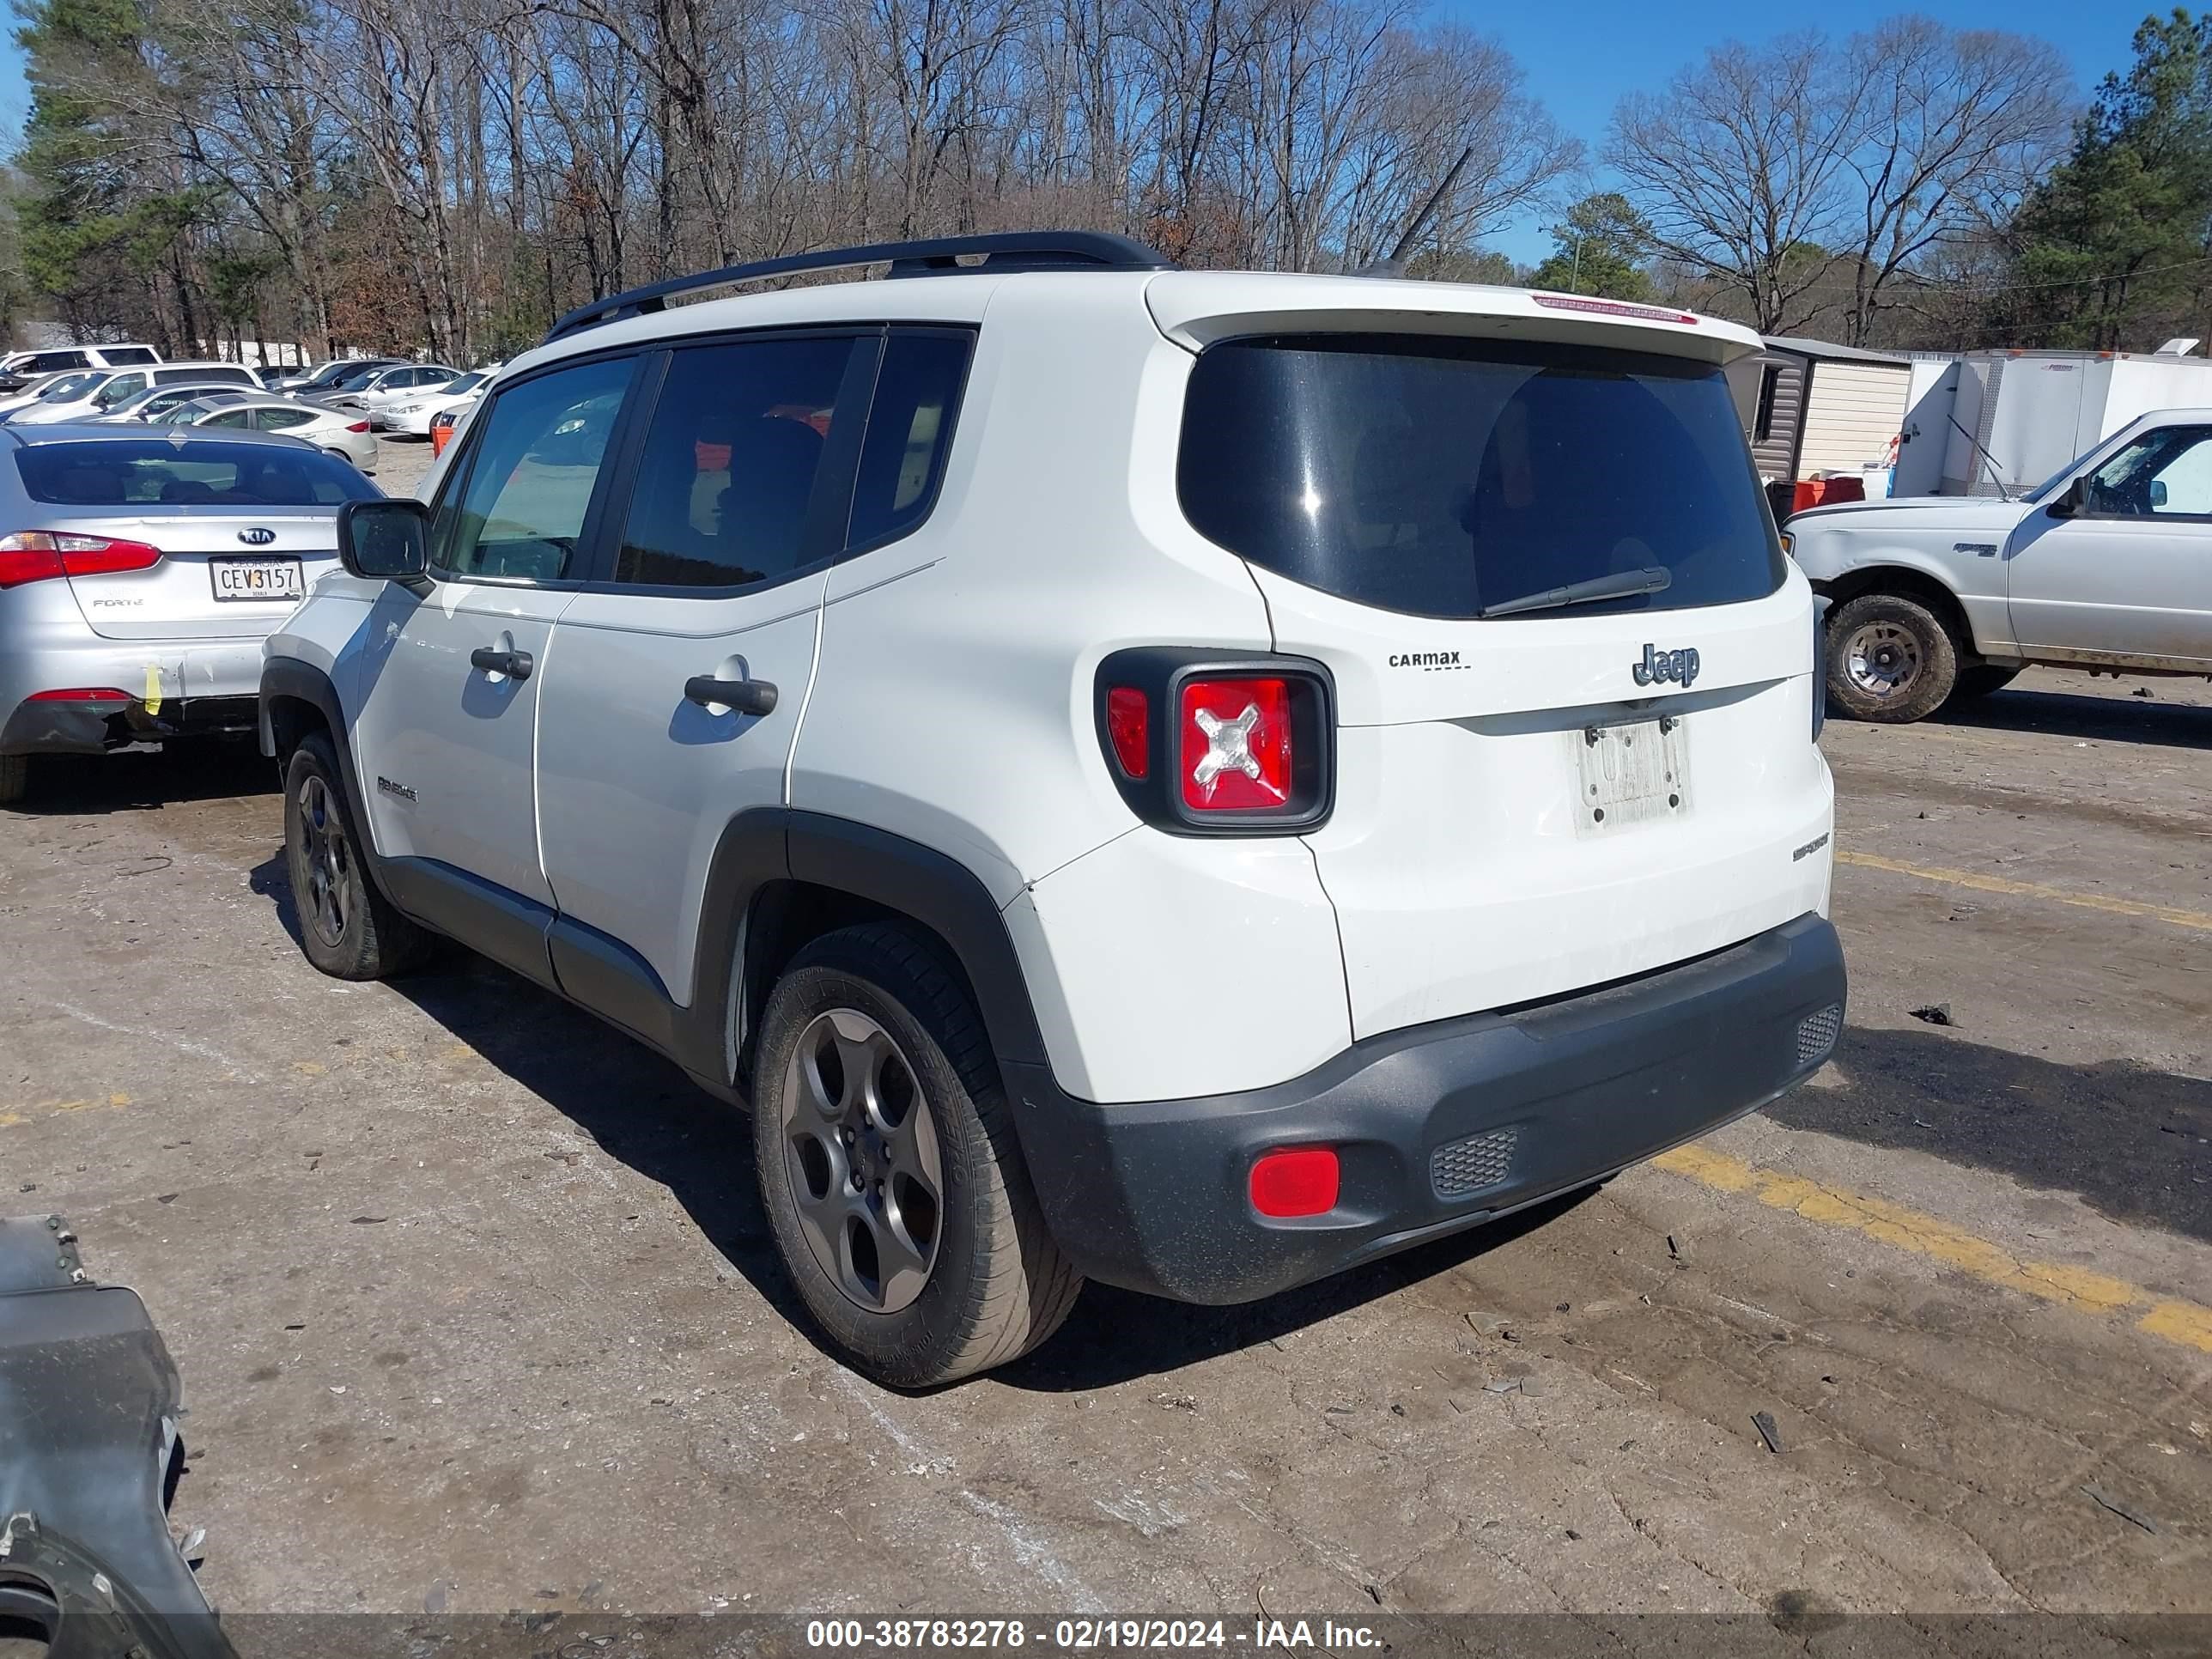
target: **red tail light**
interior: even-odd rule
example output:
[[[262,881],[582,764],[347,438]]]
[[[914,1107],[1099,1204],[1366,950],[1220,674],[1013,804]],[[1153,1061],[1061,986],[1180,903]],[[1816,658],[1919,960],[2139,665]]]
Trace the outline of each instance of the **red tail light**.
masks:
[[[45,690],[33,693],[27,701],[33,702],[127,702],[133,700],[129,693],[116,688],[70,688]]]
[[[346,428],[349,433],[361,434],[371,431],[371,425],[367,420],[349,423]]]
[[[1111,744],[1117,763],[1127,777],[1137,781],[1146,780],[1149,771],[1149,700],[1143,690],[1129,687],[1112,687],[1107,694],[1107,721]]]
[[[1180,728],[1181,791],[1186,806],[1199,811],[1280,811],[1291,799],[1293,778],[1293,744],[1289,683],[1281,678],[1189,679],[1181,688]]]
[[[1323,1214],[1337,1206],[1340,1193],[1340,1171],[1338,1155],[1333,1148],[1303,1147],[1267,1152],[1252,1165],[1249,1180],[1249,1198],[1255,1210],[1262,1216],[1282,1218]]]
[[[0,535],[0,588],[63,576],[88,576],[153,568],[163,559],[162,550],[145,544],[76,533],[31,531]]]

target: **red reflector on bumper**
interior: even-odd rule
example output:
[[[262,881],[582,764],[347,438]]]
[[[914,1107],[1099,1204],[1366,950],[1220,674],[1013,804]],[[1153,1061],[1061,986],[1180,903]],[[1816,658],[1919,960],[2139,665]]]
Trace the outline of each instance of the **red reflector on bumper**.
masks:
[[[1274,1218],[1295,1218],[1324,1213],[1336,1206],[1340,1188],[1339,1157],[1334,1149],[1306,1147],[1267,1152],[1253,1164],[1249,1177],[1249,1194],[1253,1207],[1261,1215]]]

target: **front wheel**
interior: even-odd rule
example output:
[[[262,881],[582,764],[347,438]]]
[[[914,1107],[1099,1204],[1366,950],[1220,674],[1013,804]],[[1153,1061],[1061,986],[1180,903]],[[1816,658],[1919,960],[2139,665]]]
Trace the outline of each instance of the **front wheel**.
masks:
[[[1960,672],[1958,647],[1947,624],[1929,607],[1900,595],[1875,592],[1861,595],[1836,608],[1827,618],[1826,671],[1830,702],[1854,719],[1884,723],[1910,723],[1927,717],[1951,696]]]
[[[1083,1282],[1051,1239],[1021,1155],[989,1045],[967,994],[919,933],[896,924],[870,924],[831,933],[801,949],[774,989],[763,1019],[751,1098],[758,1180],[772,1234],[787,1273],[838,1355],[855,1369],[893,1387],[919,1388],[949,1382],[1010,1361],[1048,1338],[1070,1312]]]
[[[285,832],[289,872],[304,955],[322,972],[344,980],[372,980],[387,977],[416,965],[433,952],[434,937],[394,909],[377,889],[365,865],[365,845],[350,815],[333,748],[323,735],[313,732],[302,740],[285,768]]]

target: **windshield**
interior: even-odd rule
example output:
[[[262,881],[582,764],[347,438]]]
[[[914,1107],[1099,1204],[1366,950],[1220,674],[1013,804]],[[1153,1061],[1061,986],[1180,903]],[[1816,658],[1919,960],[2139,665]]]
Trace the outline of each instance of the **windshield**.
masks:
[[[96,373],[70,374],[48,386],[38,394],[40,401],[60,401],[71,400],[82,396],[101,381],[105,376]]]
[[[1427,337],[1309,336],[1258,337],[1211,347],[1194,367],[1187,393],[1177,482],[1183,513],[1199,532],[1256,564],[1352,601],[1407,614],[1467,618],[1558,588],[1658,570],[1666,577],[1576,608],[1574,615],[1680,609],[1745,601],[1773,592],[1785,571],[1728,385],[1720,368],[1664,356],[1534,343],[1486,343]]]
[[[2097,452],[2095,447],[2075,457],[2021,499],[2028,503],[2041,503],[2045,496],[2055,491]]]
[[[251,507],[334,507],[347,501],[378,499],[381,492],[354,468],[336,458],[300,447],[197,441],[183,445],[151,438],[113,442],[35,445],[21,449],[15,459],[27,493],[34,500],[52,504]]]

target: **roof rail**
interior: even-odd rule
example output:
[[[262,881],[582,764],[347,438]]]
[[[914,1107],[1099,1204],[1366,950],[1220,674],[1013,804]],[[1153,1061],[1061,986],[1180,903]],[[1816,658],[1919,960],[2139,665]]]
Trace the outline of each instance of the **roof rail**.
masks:
[[[1174,269],[1173,262],[1155,250],[1117,234],[1083,231],[1031,231],[978,234],[874,245],[796,254],[663,281],[590,302],[559,318],[544,337],[548,343],[602,323],[663,309],[668,298],[682,294],[804,272],[889,264],[891,276],[917,276],[979,269],[995,271],[1085,269],[1157,270]],[[981,256],[978,266],[961,266],[960,258]]]

